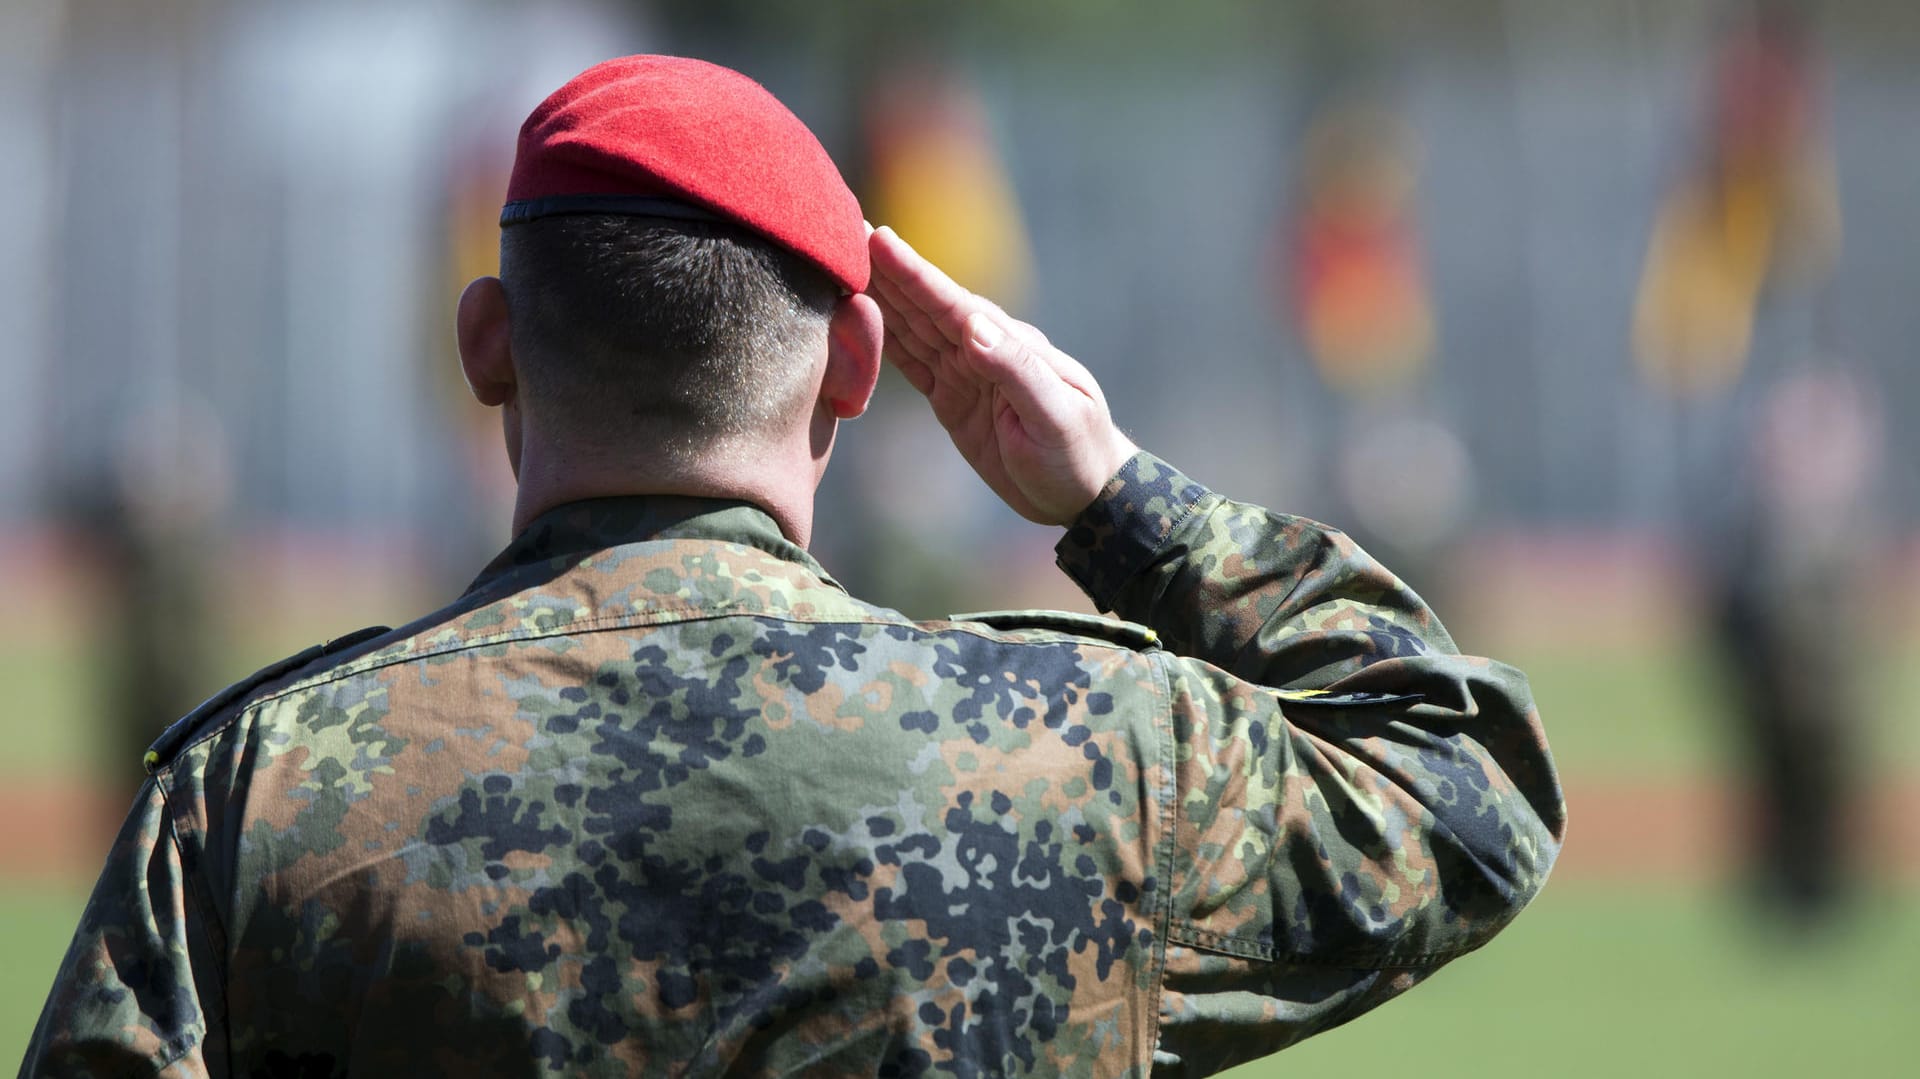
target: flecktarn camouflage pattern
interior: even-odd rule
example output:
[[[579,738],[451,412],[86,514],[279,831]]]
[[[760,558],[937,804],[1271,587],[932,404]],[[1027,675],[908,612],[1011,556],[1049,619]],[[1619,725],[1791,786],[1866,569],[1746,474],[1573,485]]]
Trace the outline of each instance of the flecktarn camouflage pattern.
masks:
[[[427,1074],[1200,1075],[1264,1054],[1368,1010],[1495,934],[1542,885],[1563,830],[1561,795],[1522,677],[1500,664],[1460,656],[1420,601],[1338,532],[1222,499],[1146,454],[1133,459],[1060,544],[1061,563],[1101,606],[1136,624],[1040,616],[922,624],[851,598],[752,506],[671,498],[602,499],[553,510],[522,534],[455,606],[418,623],[272,672],[172,731],[108,861],[36,1032],[23,1075]]]

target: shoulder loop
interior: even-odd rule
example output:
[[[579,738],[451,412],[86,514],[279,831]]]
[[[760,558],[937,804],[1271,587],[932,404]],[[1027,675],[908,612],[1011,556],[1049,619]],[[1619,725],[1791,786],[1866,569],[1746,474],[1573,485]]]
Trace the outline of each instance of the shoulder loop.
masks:
[[[1297,689],[1272,689],[1273,693],[1286,703],[1330,707],[1347,707],[1413,704],[1424,701],[1424,694],[1395,694],[1364,692],[1336,693],[1325,690]]]
[[[1045,629],[1105,640],[1139,651],[1153,650],[1160,646],[1158,634],[1153,629],[1135,623],[1093,615],[1053,610],[1025,609],[978,612],[952,615],[949,620],[953,622],[978,622],[1000,630]]]
[[[152,744],[144,756],[143,765],[149,774],[156,772],[185,744],[204,721],[262,685],[328,656],[334,655],[391,631],[390,627],[374,625],[305,649],[294,655],[274,662],[218,692],[166,729]]]

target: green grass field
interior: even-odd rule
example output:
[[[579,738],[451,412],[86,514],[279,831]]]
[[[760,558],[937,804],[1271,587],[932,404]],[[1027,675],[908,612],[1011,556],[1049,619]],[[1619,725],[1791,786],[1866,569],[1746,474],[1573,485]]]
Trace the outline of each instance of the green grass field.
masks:
[[[9,958],[0,977],[0,1071],[18,1066],[47,992],[77,922],[86,895],[77,888],[30,889],[11,881],[0,885],[0,952]]]
[[[1399,1000],[1282,1054],[1230,1072],[1239,1079],[1285,1075],[1420,1076],[1424,1079],[1608,1076],[1709,1077],[1867,1076],[1897,1074],[1911,1051],[1906,1039],[1920,1007],[1920,905],[1912,894],[1882,894],[1821,940],[1797,939],[1756,924],[1719,892],[1552,886],[1508,932]]]
[[[1522,647],[1497,654],[1527,673],[1562,771],[1588,778],[1678,778],[1722,774],[1739,767],[1738,754],[1728,750],[1735,728],[1724,698],[1724,688],[1704,644],[1696,644],[1678,651],[1624,652],[1618,649],[1581,650]],[[1910,774],[1920,767],[1920,641],[1883,644],[1862,667],[1866,727],[1862,758],[1876,770]]]

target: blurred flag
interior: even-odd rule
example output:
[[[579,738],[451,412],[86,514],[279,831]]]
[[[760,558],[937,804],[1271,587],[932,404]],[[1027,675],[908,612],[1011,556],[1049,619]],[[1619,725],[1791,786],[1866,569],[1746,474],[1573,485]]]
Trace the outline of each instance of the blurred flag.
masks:
[[[1330,387],[1353,394],[1370,394],[1404,384],[1424,370],[1434,346],[1434,322],[1412,205],[1417,172],[1408,134],[1392,113],[1370,105],[1343,103],[1324,110],[1308,130],[1290,232],[1282,239],[1290,288],[1283,289],[1317,370]]]
[[[1018,202],[977,94],[959,75],[926,64],[899,67],[878,78],[867,102],[868,189],[863,200],[875,224],[887,224],[961,284],[1012,308],[1022,305],[1030,279],[1029,243]]]
[[[512,163],[512,139],[500,137],[499,129],[483,127],[451,157],[444,187],[444,313],[440,316],[450,325],[457,298],[470,280],[499,273],[500,216]],[[491,543],[496,537],[491,522],[509,520],[517,485],[501,442],[500,417],[494,409],[482,406],[469,393],[451,349],[453,334],[442,336],[449,350],[430,354],[437,400],[460,435],[460,467],[471,498],[468,510],[476,520],[468,532]]]
[[[1824,277],[1837,252],[1840,228],[1833,160],[1814,107],[1812,49],[1799,23],[1783,8],[1767,5],[1722,41],[1713,69],[1707,136],[1697,161],[1664,200],[1656,220],[1636,303],[1634,334],[1635,355],[1646,378],[1677,396],[1697,396],[1725,390],[1742,373],[1750,346],[1754,317],[1763,289],[1807,286]]]
[[[460,286],[477,277],[498,274],[499,221],[512,161],[511,156],[477,140],[454,155],[445,186],[446,278]]]

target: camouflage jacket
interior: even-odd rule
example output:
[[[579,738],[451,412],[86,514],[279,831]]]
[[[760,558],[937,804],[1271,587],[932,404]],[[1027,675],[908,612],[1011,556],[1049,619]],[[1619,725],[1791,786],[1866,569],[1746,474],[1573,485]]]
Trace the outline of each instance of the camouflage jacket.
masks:
[[[1557,851],[1564,813],[1557,781],[1520,673],[1459,654],[1417,597],[1337,531],[1221,498],[1144,453],[1128,464],[1059,544],[1060,562],[1099,605],[1141,625],[1049,613],[923,623],[851,598],[753,506],[675,498],[604,499],[557,508],[522,533],[454,606],[415,624],[251,680],[187,718],[149,758],[153,774],[110,854],[30,1046],[23,1075],[427,1074],[1198,1075],[1271,1052],[1383,1002],[1496,933],[1540,887]]]

